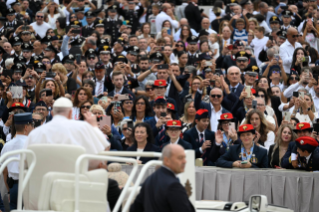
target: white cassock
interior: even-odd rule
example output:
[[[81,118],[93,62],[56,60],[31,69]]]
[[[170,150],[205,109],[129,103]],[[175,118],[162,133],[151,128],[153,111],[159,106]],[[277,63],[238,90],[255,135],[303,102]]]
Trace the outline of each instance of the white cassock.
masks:
[[[90,124],[84,121],[70,120],[63,116],[59,115],[55,115],[51,121],[46,124],[39,127],[35,129],[29,134],[25,147],[34,144],[42,144],[46,143],[51,144],[66,144],[77,145],[81,146],[85,148],[87,154],[97,154],[100,152],[105,150],[111,144],[106,140],[106,136],[96,127],[91,126]],[[92,164],[90,161],[90,168],[97,168],[97,164]]]

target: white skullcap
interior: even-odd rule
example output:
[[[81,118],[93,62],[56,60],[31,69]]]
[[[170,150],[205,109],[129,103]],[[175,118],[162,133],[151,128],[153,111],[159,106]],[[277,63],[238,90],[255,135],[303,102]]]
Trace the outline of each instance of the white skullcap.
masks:
[[[64,97],[62,97],[58,98],[55,102],[54,101],[53,108],[59,107],[57,108],[71,108],[73,107],[73,103],[69,99]]]

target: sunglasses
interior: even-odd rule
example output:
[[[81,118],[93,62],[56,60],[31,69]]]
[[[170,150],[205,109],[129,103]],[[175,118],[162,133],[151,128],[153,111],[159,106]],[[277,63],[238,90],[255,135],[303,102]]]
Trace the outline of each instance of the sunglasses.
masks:
[[[299,77],[289,77],[289,80],[299,80]]]
[[[298,35],[292,35],[292,38],[298,38],[300,36]]]
[[[153,88],[147,88],[144,90],[149,91],[153,91],[155,89]]]
[[[221,95],[211,95],[212,98],[217,98],[215,97],[220,98],[223,96]]]
[[[35,16],[38,18],[44,18],[44,16]]]
[[[90,109],[91,107],[92,106],[87,106],[83,105],[82,104],[81,109]]]
[[[183,47],[183,45],[176,45],[176,47]]]
[[[42,61],[43,64],[50,64],[50,62],[48,61]]]
[[[279,75],[280,71],[273,71],[271,72],[275,74],[276,73],[278,73]]]
[[[247,60],[240,60],[242,59],[236,61],[240,63],[242,62],[244,62],[242,63],[249,61]]]
[[[264,95],[257,95],[257,97],[264,98],[266,96]]]

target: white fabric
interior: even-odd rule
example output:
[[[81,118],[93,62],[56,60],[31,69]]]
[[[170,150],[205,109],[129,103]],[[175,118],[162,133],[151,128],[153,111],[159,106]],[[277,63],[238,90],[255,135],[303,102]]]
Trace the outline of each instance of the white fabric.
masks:
[[[266,22],[267,21],[263,21],[258,25],[264,27],[265,31],[265,34],[271,33],[272,31]]]
[[[307,88],[308,92],[312,95],[312,97],[316,111],[319,111],[319,96],[318,98],[315,92],[313,87],[308,90]],[[308,89],[308,86],[307,87]]]
[[[258,39],[257,37],[253,39],[250,45],[253,48],[256,61],[258,66],[260,66],[262,62],[258,59],[260,52],[261,52],[268,41],[270,39],[267,37],[263,37],[262,39]]]
[[[293,59],[293,54],[296,48],[301,47],[303,46],[301,44],[297,42],[295,43],[295,47],[293,47],[291,43],[287,39],[280,47],[279,52],[281,60],[282,59],[285,72],[289,74],[290,74],[290,71]]]
[[[280,88],[281,92],[285,89],[286,86],[281,82],[280,81],[278,85],[274,85],[271,81],[270,86],[271,87],[278,86]]]
[[[211,110],[211,115],[210,119],[211,131],[216,132],[217,130],[218,124],[218,120],[220,117],[222,113],[222,106],[219,111],[215,111],[214,107],[210,102]]]
[[[306,88],[304,87],[303,86],[298,83],[300,82],[296,82],[296,83],[291,85],[285,89],[284,93],[283,93],[286,98],[289,98],[293,96],[293,92],[296,91],[297,91],[302,88]]]
[[[42,38],[44,38],[44,37],[46,34],[47,30],[51,28],[51,27],[48,23],[44,22],[43,23],[42,25],[38,25],[36,24],[38,23],[34,22],[30,24],[38,35]]]
[[[96,79],[95,94],[99,95],[99,89],[101,85],[102,82],[102,94],[104,90],[104,87],[105,75],[101,81],[100,81]]]
[[[137,148],[137,152],[143,152],[144,150],[145,149],[141,149]],[[140,156],[137,156],[137,160],[141,159],[140,158]]]
[[[274,145],[275,135],[273,131],[269,131],[267,135],[267,140],[264,142],[264,146],[267,150],[268,152],[270,147],[273,143]]]
[[[46,124],[39,127],[35,129],[29,134],[28,139],[26,143],[26,147],[30,145],[38,143],[59,144],[65,144],[78,145],[84,147],[87,154],[97,154],[102,151],[104,151],[110,144],[105,138],[104,134],[96,127],[92,127],[88,122],[82,121],[70,120],[63,116],[59,115],[55,115],[51,121]],[[91,168],[96,168],[98,164],[93,164],[89,163]]]
[[[162,11],[163,12],[161,12],[157,15],[155,20],[156,28],[156,33],[160,32],[162,28],[162,23],[167,20],[170,21],[171,24],[174,29],[178,28],[179,24],[178,21],[171,19],[171,17],[166,14],[166,13]]]
[[[312,123],[314,122],[317,117],[317,114],[319,113],[314,113],[314,118],[315,119],[311,120],[308,114],[300,114],[299,112],[297,113],[296,113],[295,117],[301,122],[306,122],[310,123],[311,127],[313,125]]]
[[[56,15],[55,13],[53,17],[51,17],[51,15],[47,12],[49,12],[47,6],[41,11],[44,13],[48,13],[48,19],[49,19],[48,23],[51,27],[52,29],[56,29],[56,22],[57,18],[61,17],[65,17],[65,15],[63,11],[58,7],[57,11],[59,12]]]
[[[73,107],[72,110],[72,119],[77,120],[79,119],[80,115],[80,108],[76,107]]]
[[[274,113],[274,111],[272,107],[268,105],[266,105],[266,111],[268,115],[273,117]]]
[[[197,126],[194,127],[196,128],[198,135],[199,141],[197,142],[200,142],[201,138],[200,134],[202,133],[203,135],[203,142],[207,141],[206,140],[205,135],[205,130],[201,132],[198,130]],[[199,150],[202,154],[203,152],[202,147],[200,147]]]
[[[5,144],[1,152],[1,156],[3,156],[5,153],[16,150],[23,149],[25,145],[26,139],[27,141],[27,136],[23,135],[19,135],[17,134],[11,141]],[[15,180],[18,180],[19,178],[19,161],[13,161],[7,165],[8,173],[9,177],[11,177]],[[15,156],[11,156],[6,159],[7,161],[7,159],[15,157],[20,158],[20,155],[13,155]]]
[[[219,50],[220,48],[218,42],[216,42],[212,44],[211,43],[210,41],[209,44],[209,45],[212,52],[214,53],[214,50],[218,49],[217,50],[217,54],[215,54],[213,58],[216,59],[220,56]]]

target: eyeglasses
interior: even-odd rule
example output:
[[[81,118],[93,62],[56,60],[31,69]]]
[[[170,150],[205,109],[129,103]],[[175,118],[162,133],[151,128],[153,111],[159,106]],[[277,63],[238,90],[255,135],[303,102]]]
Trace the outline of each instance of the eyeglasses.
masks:
[[[50,61],[42,61],[43,64],[50,64]]]
[[[131,101],[125,101],[124,105],[125,104],[131,104],[132,106],[133,102]]]
[[[257,104],[258,107],[262,107],[266,105],[263,104]]]
[[[221,95],[213,95],[215,94],[211,95],[212,98],[217,98],[215,97],[220,98],[223,96]]]
[[[90,109],[92,107],[90,106],[83,105],[82,104],[81,109]]]
[[[123,128],[122,131],[124,131],[128,130],[128,128]]]
[[[289,77],[289,80],[299,80],[299,77]]]
[[[145,102],[137,102],[136,105],[145,105]]]
[[[44,18],[44,16],[35,16],[38,18]]]
[[[153,91],[155,89],[153,88],[147,88],[144,90],[149,91]]]
[[[249,60],[244,60],[240,59],[236,61],[240,63],[242,62],[243,62],[243,63],[248,61]]]
[[[275,74],[276,73],[280,74],[280,71],[273,71],[271,72]]]
[[[95,58],[91,57],[87,59],[92,60],[94,60],[96,58],[94,57]]]
[[[299,35],[292,35],[292,38],[296,38],[297,37],[298,39]]]
[[[76,16],[71,16],[71,18],[76,18]]]
[[[183,45],[174,45],[177,47],[183,47]]]
[[[257,97],[264,98],[266,96],[264,95],[257,95]]]

